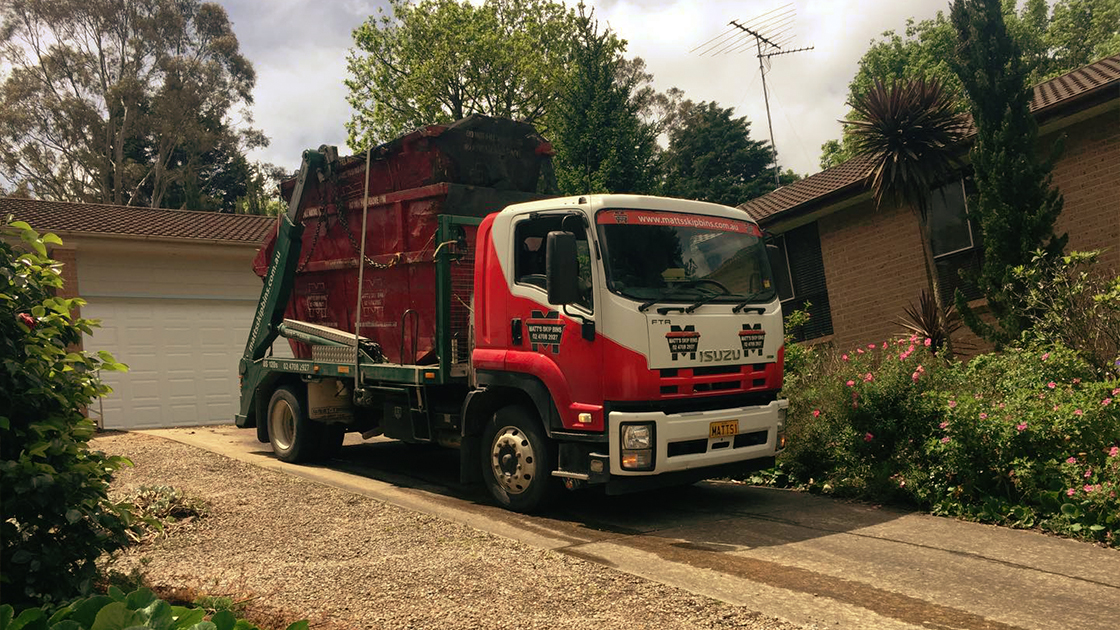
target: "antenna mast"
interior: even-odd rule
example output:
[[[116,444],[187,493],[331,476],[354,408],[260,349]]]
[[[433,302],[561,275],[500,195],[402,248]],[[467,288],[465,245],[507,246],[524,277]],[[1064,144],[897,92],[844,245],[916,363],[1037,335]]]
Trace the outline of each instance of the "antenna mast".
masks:
[[[731,20],[727,31],[690,51],[705,48],[700,54],[730,54],[748,49],[752,38],[755,45],[763,88],[764,99],[771,145],[774,157],[775,183],[780,186],[780,167],[777,160],[777,153],[772,124],[766,76],[771,57],[812,50],[813,46],[787,50],[782,47],[792,42],[794,35],[789,33],[793,26],[795,11],[791,3],[759,15],[746,25],[737,20]]]

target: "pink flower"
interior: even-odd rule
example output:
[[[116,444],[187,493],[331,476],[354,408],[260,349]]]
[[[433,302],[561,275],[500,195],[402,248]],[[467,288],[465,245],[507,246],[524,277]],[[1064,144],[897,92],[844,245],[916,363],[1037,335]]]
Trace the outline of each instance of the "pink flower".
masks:
[[[1081,380],[1080,378],[1075,378],[1072,381],[1072,385],[1073,383],[1075,385],[1080,384]]]
[[[867,373],[863,380],[865,381],[863,382],[869,382],[873,381],[874,377],[873,376],[871,372]]]
[[[1042,354],[1041,356],[1041,360],[1045,361],[1046,360],[1049,358],[1050,354],[1049,352]]]
[[[821,413],[820,410],[813,410],[812,414],[814,418],[815,417],[819,417]]]
[[[901,488],[905,487],[906,484],[905,480],[900,480],[899,483],[899,487]]]
[[[923,366],[919,365],[918,365],[916,369],[916,372],[920,373],[924,373],[925,370],[924,370]]]
[[[1069,488],[1066,492],[1067,496],[1071,497],[1075,495],[1077,491],[1073,488]]]
[[[988,418],[988,415],[985,413],[980,413],[979,416],[980,419],[984,420]]]
[[[918,372],[914,372],[912,375],[912,381],[916,383],[919,379],[920,378],[920,374]]]
[[[946,436],[946,437],[941,438],[941,443],[946,444],[944,443],[949,443],[951,440],[951,438],[950,438]]]
[[[974,399],[979,400],[983,398],[983,396],[981,393],[977,393],[975,394],[974,395]]]
[[[873,441],[874,437],[873,433],[867,432],[863,438],[865,442],[869,442]]]
[[[34,330],[38,322],[30,315],[26,313],[19,313],[17,316],[17,320],[31,330]]]
[[[908,348],[907,353],[908,355],[913,353],[915,349],[915,347],[912,343]]]
[[[1053,389],[1056,387],[1056,383],[1052,381],[1048,383],[1047,382],[1047,387],[1051,389]]]
[[[1094,490],[1094,486],[1090,484],[1087,484],[1083,486],[1083,490],[1087,493],[1091,492]]]
[[[876,349],[876,344],[872,343],[867,345],[867,347],[872,350]]]
[[[949,423],[944,421],[939,424],[939,428],[944,429],[948,427]]]
[[[853,409],[858,408],[858,403],[854,402],[853,401],[852,406]]]
[[[1000,409],[1004,409],[1006,407],[1005,403],[1000,402],[998,406]]]
[[[1081,409],[1077,409],[1074,411],[1074,415],[1080,416],[1083,415],[1083,411]]]
[[[855,381],[853,380],[849,380],[845,383],[848,387],[852,387],[855,385]]]
[[[1112,446],[1109,451],[1108,454],[1109,457],[1117,457],[1120,453],[1120,447],[1116,446]]]
[[[1085,478],[1090,478],[1092,475],[1092,470],[1091,468],[1086,470],[1083,476]]]
[[[884,350],[888,348],[888,342],[886,341],[884,341],[882,345],[881,349],[885,349]]]
[[[957,401],[953,400],[950,400],[948,404],[949,407],[951,408],[955,408],[957,405]]]
[[[1054,405],[1052,409],[1053,411],[1057,411],[1059,409],[1059,405]]]
[[[1040,400],[1045,398],[1045,393],[1040,393],[1038,397],[1039,397]]]
[[[1106,406],[1110,404],[1111,404],[1112,400],[1111,398],[1105,398],[1101,403],[1102,406]]]
[[[1026,427],[1028,426],[1026,422],[1022,422],[1024,423],[1021,423],[1016,426],[1017,430],[1021,432],[1022,431],[1028,428]]]
[[[843,361],[849,361],[849,357],[847,354],[843,354],[841,358],[842,358]]]
[[[860,354],[864,354],[864,350],[861,348],[857,348],[857,353]]]
[[[1120,388],[1116,388],[1111,392],[1113,396],[1120,396]]]
[[[899,359],[900,361],[904,361],[908,356],[908,354],[906,353],[900,353],[899,355]]]
[[[918,341],[918,336],[916,335],[911,335],[910,339],[909,337],[909,342],[912,344]]]
[[[924,340],[924,344],[926,347],[930,347],[932,343],[932,339],[931,338],[927,338]]]
[[[1071,464],[1075,464],[1077,463],[1077,459],[1075,457],[1071,456],[1067,458],[1066,463]]]

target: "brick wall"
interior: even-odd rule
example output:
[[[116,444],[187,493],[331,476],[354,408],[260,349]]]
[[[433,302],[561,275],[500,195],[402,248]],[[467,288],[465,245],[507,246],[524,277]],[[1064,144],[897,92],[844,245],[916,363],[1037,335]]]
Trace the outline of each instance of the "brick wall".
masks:
[[[1064,152],[1053,170],[1053,182],[1062,192],[1064,199],[1063,211],[1056,225],[1056,233],[1069,232],[1067,251],[1106,249],[1101,261],[1116,273],[1120,273],[1120,112],[1115,108],[1097,117],[1084,121],[1059,132],[1066,135]],[[1057,137],[1053,135],[1045,139],[1044,145],[1048,145]]]
[[[900,329],[893,321],[902,315],[907,304],[918,299],[920,290],[927,285],[921,250],[921,241],[916,221],[908,210],[897,208],[876,209],[873,202],[869,200],[856,206],[823,218],[818,223],[834,331],[833,343],[838,349],[845,350],[864,344],[882,341],[899,333]]]

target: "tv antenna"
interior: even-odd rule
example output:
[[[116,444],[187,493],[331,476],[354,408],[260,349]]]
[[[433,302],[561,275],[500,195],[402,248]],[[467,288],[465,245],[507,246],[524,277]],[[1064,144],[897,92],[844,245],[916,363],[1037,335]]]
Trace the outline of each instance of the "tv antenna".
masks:
[[[814,46],[791,49],[782,48],[791,44],[795,36],[792,31],[795,12],[792,2],[764,13],[745,23],[733,19],[729,23],[730,28],[723,33],[694,48],[690,53],[701,49],[700,56],[738,53],[749,49],[753,39],[762,82],[769,134],[774,158],[776,185],[780,187],[780,167],[778,163],[770,110],[766,75],[770,67],[772,57],[813,50]]]

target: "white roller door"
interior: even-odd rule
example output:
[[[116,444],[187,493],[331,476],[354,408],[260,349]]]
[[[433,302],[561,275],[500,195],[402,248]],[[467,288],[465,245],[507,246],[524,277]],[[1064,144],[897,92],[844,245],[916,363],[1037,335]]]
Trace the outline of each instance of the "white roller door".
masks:
[[[105,245],[84,242],[78,249],[77,264],[79,292],[87,301],[81,316],[102,320],[101,326],[83,340],[86,351],[106,350],[131,368],[127,373],[104,372],[101,377],[115,391],[91,408],[91,417],[101,416],[104,428],[133,429],[232,423],[239,406],[238,363],[243,353],[262,284],[251,270],[252,249],[191,245],[134,243]],[[277,356],[292,356],[286,339],[273,344]]]

